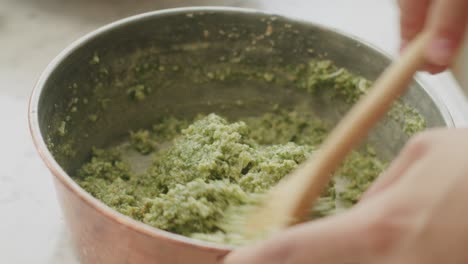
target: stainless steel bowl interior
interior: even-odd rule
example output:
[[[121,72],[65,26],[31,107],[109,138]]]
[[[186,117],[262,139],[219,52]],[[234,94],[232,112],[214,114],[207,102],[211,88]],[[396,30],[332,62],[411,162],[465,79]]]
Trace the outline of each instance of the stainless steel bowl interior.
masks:
[[[274,68],[284,68],[306,62],[314,58],[328,58],[337,65],[369,79],[374,80],[390,62],[389,58],[377,50],[356,39],[323,27],[274,15],[239,9],[194,8],[173,10],[143,15],[115,23],[80,40],[54,62],[39,83],[32,103],[42,136],[54,158],[68,174],[72,174],[88,158],[92,147],[103,147],[117,142],[131,130],[148,127],[164,116],[170,115],[191,117],[199,113],[216,112],[232,118],[261,114],[276,105],[287,108],[297,105],[305,105],[305,111],[311,111],[334,124],[350,106],[339,100],[329,100],[320,96],[314,97],[296,88],[293,82],[278,82],[259,78]],[[443,105],[436,101],[415,81],[402,101],[418,110],[426,119],[428,127],[453,125]],[[385,159],[391,159],[409,138],[394,120],[387,118],[381,122],[371,134],[368,141],[376,146],[378,154]],[[147,97],[141,101],[129,99],[132,88],[143,87]]]

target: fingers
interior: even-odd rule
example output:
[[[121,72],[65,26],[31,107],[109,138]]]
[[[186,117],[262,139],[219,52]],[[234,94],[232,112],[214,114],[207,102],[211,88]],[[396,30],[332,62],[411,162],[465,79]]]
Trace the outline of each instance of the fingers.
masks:
[[[433,147],[440,143],[440,139],[446,134],[446,130],[436,129],[419,134],[410,141],[383,177],[369,191],[366,197],[375,196],[364,203],[360,203],[350,210],[343,213],[291,228],[282,232],[270,239],[253,246],[234,251],[224,259],[224,264],[264,264],[309,263],[339,264],[346,263],[376,263],[383,260],[394,252],[396,246],[400,244],[402,237],[409,232],[408,227],[412,227],[411,222],[409,224],[407,215],[414,211],[414,199],[411,199],[415,184],[408,184],[402,180],[410,177],[420,183],[422,179],[414,177],[427,163],[421,164]],[[380,262],[381,263],[402,263],[394,262]]]
[[[468,22],[468,0],[439,0],[434,2],[429,14],[428,29],[433,32],[434,36],[432,41],[426,51],[426,55],[427,59],[431,64],[445,67],[450,65],[463,38]]]
[[[313,263],[342,264],[344,260],[347,263],[362,263],[364,257],[366,244],[362,236],[365,221],[369,215],[363,212],[365,208],[358,208],[336,216],[327,218],[294,227],[282,232],[278,235],[267,241],[254,246],[241,249],[233,252],[225,259],[224,264],[268,264],[301,263]]]
[[[420,32],[424,27],[426,19],[427,13],[431,0],[399,0],[398,2],[399,4],[401,17],[400,20],[400,31],[402,42],[401,44],[402,48]]]
[[[427,65],[422,69],[431,73],[438,73],[444,70],[450,65],[454,58],[458,48],[463,40],[463,36],[466,31],[468,20],[468,0],[399,0],[399,4],[401,12],[400,26],[401,30],[401,49],[419,33],[425,28],[432,31],[434,35],[433,40],[426,50]]]

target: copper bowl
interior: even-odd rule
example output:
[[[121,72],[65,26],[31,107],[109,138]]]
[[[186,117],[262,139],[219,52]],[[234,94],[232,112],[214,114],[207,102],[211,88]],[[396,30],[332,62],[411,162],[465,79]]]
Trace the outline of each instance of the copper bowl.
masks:
[[[316,56],[328,58],[337,64],[370,79],[375,79],[390,61],[388,57],[361,41],[331,29],[305,22],[252,10],[224,8],[183,8],[146,13],[115,22],[86,35],[62,52],[46,69],[38,81],[30,100],[29,118],[31,133],[38,152],[52,173],[59,199],[81,263],[165,263],[200,263],[207,264],[216,263],[233,248],[206,243],[157,229],[131,219],[113,210],[93,197],[77,185],[70,176],[89,157],[92,146],[102,147],[111,144],[126,135],[129,130],[148,126],[160,117],[168,114],[184,116],[214,111],[230,116],[243,116],[261,113],[273,105],[286,106],[304,103],[324,118],[335,121],[350,107],[344,103],[319,100],[290,87],[287,81],[279,86],[269,78],[235,79],[221,77],[229,67],[233,72],[245,69],[262,72],[272,67],[304,62]],[[426,118],[428,126],[454,126],[450,114],[441,102],[415,80],[408,94],[402,100],[416,109]],[[408,137],[398,124],[387,118],[372,133],[368,139],[377,146],[377,154],[389,160],[397,153]],[[152,89],[145,100],[137,103],[128,99],[128,87],[141,84]],[[237,103],[240,99],[247,103],[241,106]]]

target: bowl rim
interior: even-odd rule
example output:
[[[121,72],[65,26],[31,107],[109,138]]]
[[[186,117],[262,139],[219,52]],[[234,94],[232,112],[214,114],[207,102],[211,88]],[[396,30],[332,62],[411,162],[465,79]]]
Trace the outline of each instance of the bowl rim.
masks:
[[[378,52],[389,59],[392,57],[377,47],[355,36],[332,27],[323,25],[300,18],[288,15],[282,15],[277,13],[248,8],[213,6],[204,6],[202,7],[185,7],[165,9],[143,13],[124,18],[108,24],[90,32],[81,37],[70,44],[58,54],[47,66],[38,79],[33,89],[29,99],[28,112],[29,128],[33,142],[38,153],[45,164],[54,176],[58,180],[68,189],[89,206],[96,210],[107,218],[139,233],[154,238],[163,239],[173,243],[191,246],[202,250],[223,253],[227,253],[236,247],[231,246],[202,241],[173,233],[150,226],[120,213],[106,205],[83,189],[62,169],[48,149],[40,129],[39,123],[38,108],[41,95],[46,83],[51,75],[58,67],[64,59],[78,49],[107,31],[119,28],[128,24],[136,23],[156,16],[167,15],[177,15],[188,14],[198,12],[215,12],[235,14],[245,14],[275,17],[284,20],[292,21],[322,30],[339,34],[344,37],[351,39],[365,46]],[[448,127],[455,127],[454,122],[450,112],[446,106],[432,90],[427,88],[416,75],[415,81],[431,99],[437,107]]]

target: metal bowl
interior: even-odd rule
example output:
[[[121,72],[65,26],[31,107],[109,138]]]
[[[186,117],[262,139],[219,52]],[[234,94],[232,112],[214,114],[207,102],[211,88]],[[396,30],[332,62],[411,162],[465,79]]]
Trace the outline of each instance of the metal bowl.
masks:
[[[331,29],[306,22],[252,10],[229,8],[182,8],[142,14],[113,23],[88,34],[63,51],[46,69],[38,81],[31,98],[29,116],[31,132],[39,154],[53,174],[59,200],[82,263],[215,263],[232,249],[227,246],[209,244],[153,228],[116,212],[84,191],[70,177],[89,156],[92,146],[102,147],[117,142],[131,130],[149,126],[161,117],[169,114],[179,116],[192,116],[200,112],[217,112],[232,117],[255,115],[266,111],[274,105],[285,107],[301,104],[331,122],[336,122],[350,106],[342,102],[328,101],[314,97],[293,87],[292,82],[274,82],[267,76],[262,80],[262,76],[272,68],[307,62],[311,58],[322,57],[332,60],[338,65],[372,80],[376,78],[389,63],[390,59],[381,52],[357,39]],[[415,81],[402,101],[418,110],[426,119],[428,127],[453,125],[450,114],[441,102]],[[399,124],[387,118],[371,134],[368,140],[377,146],[378,156],[391,160],[408,138]],[[143,85],[146,98],[140,101],[129,100],[132,87]],[[255,78],[241,76],[244,69],[258,73]]]

